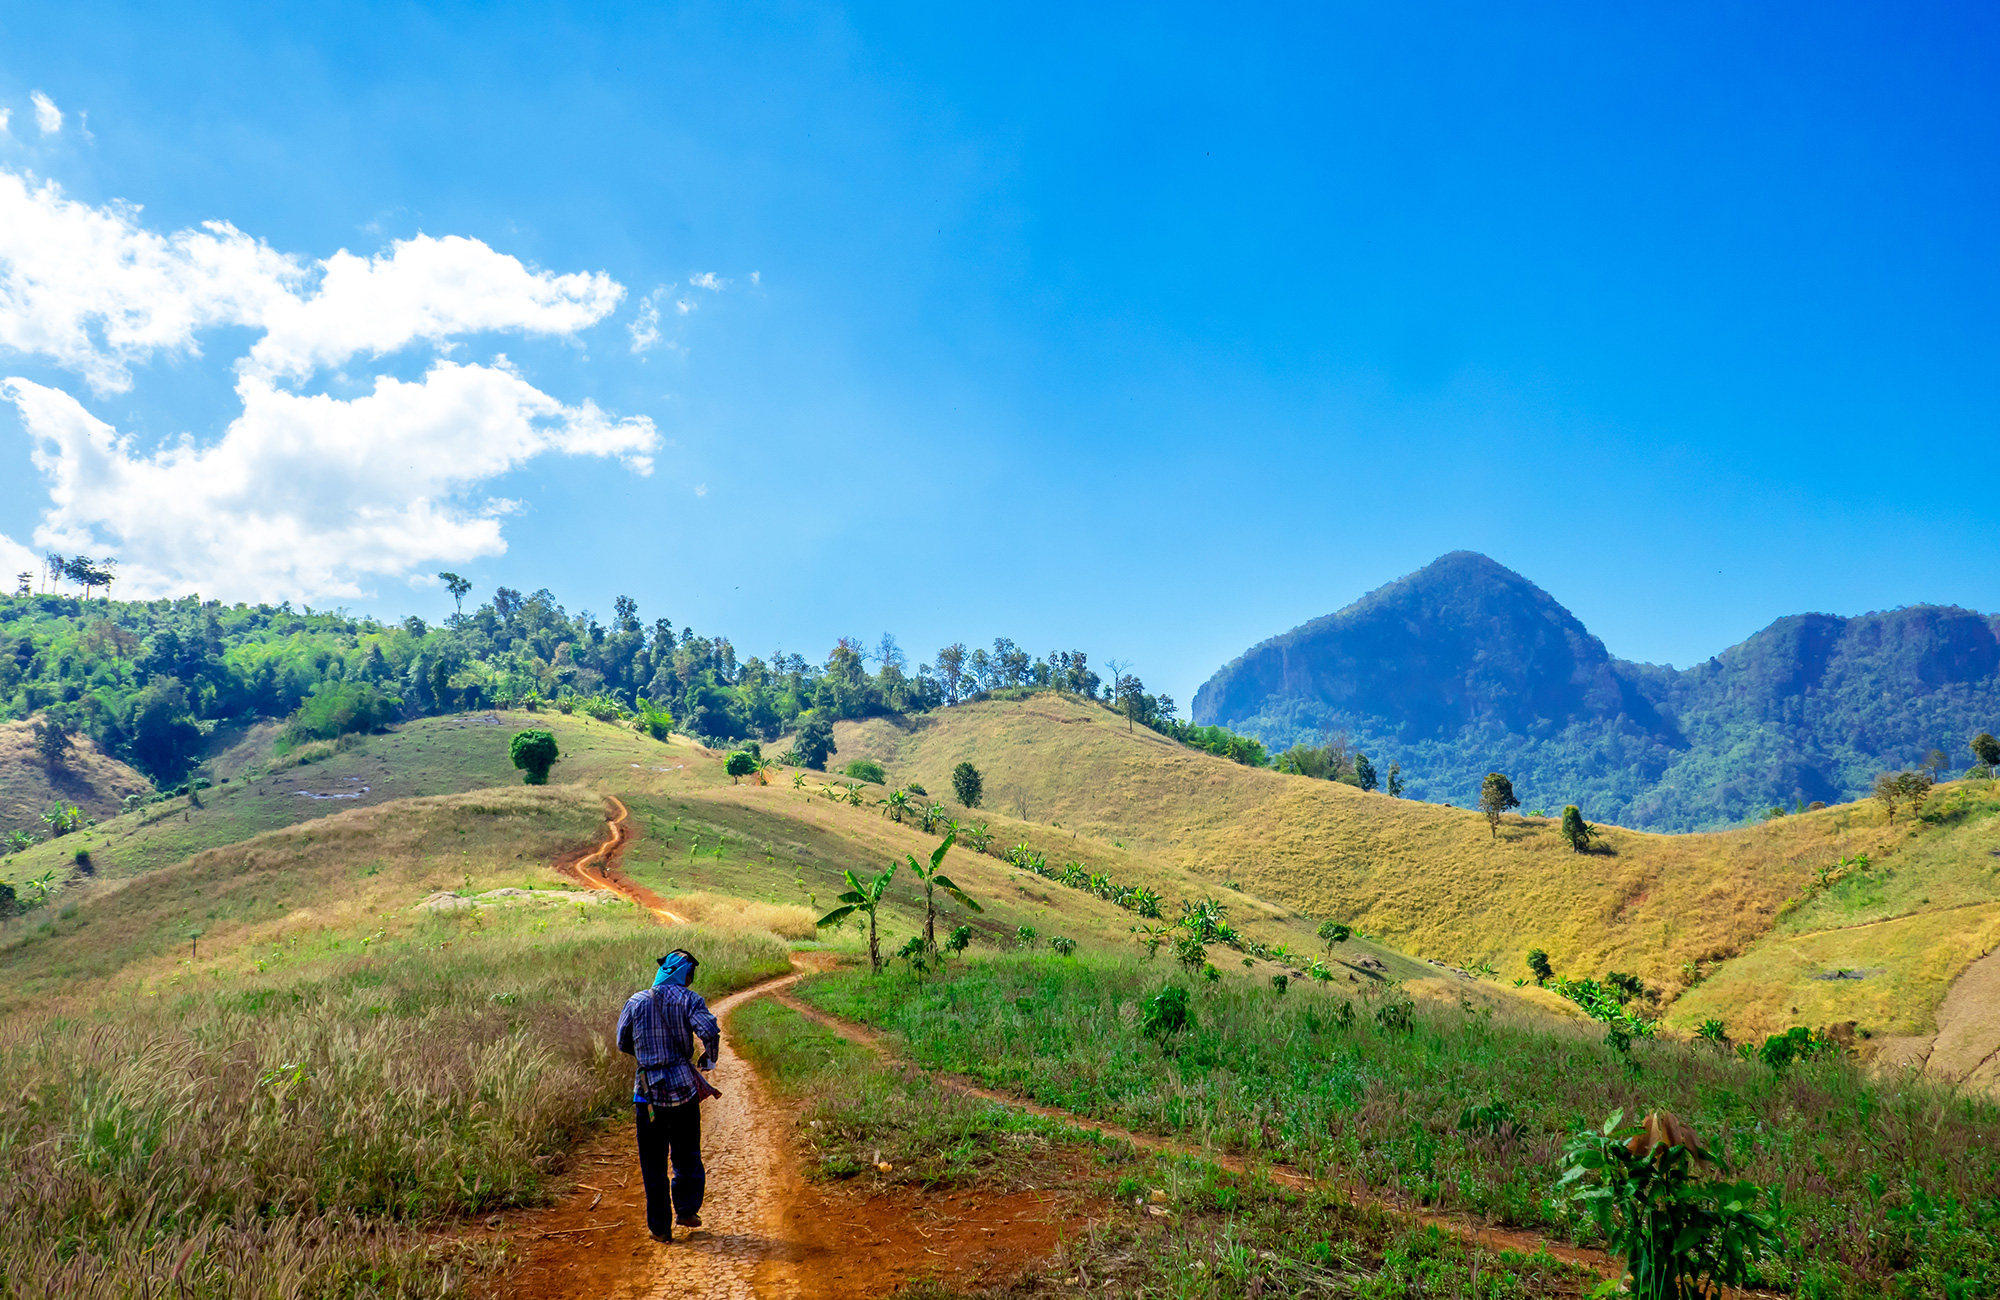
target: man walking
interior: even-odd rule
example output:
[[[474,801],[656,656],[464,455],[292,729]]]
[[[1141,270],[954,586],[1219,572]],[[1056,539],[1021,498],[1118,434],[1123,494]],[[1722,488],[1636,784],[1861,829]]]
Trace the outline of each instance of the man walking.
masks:
[[[690,953],[678,949],[659,959],[654,986],[634,994],[625,1004],[618,1025],[618,1049],[637,1058],[634,1098],[638,1146],[650,1233],[656,1240],[671,1242],[674,1223],[697,1229],[706,1179],[700,1151],[700,1100],[720,1094],[699,1072],[714,1069],[719,1051],[719,1026],[701,996],[687,987],[699,963]],[[697,1059],[692,1041],[698,1036],[701,1050]]]

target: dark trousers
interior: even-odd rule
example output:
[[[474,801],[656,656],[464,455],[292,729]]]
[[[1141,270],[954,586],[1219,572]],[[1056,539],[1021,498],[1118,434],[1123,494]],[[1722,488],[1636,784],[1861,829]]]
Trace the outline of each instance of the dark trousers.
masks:
[[[636,1130],[649,1229],[656,1236],[669,1238],[675,1218],[684,1221],[698,1216],[705,1189],[705,1172],[701,1156],[699,1102],[691,1101],[676,1106],[636,1105]]]

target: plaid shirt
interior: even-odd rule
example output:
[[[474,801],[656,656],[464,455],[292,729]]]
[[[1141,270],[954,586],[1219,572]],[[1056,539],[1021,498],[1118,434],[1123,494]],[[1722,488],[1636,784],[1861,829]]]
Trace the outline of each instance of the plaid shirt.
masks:
[[[618,1045],[621,1052],[635,1056],[638,1066],[635,1081],[634,1103],[675,1105],[694,1100],[699,1092],[695,1070],[688,1057],[692,1036],[699,1035],[704,1049],[700,1067],[708,1070],[716,1064],[719,1050],[719,1026],[700,995],[678,985],[663,985],[635,993],[625,1004],[618,1023]]]

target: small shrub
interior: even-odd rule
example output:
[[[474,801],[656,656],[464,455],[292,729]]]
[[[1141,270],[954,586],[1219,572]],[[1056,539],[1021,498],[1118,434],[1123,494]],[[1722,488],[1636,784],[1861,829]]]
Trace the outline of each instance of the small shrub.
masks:
[[[1695,1163],[1704,1161],[1727,1173],[1722,1160],[1701,1148],[1695,1134],[1673,1116],[1655,1112],[1639,1128],[1621,1128],[1624,1111],[1618,1111],[1599,1129],[1579,1132],[1566,1148],[1562,1186],[1574,1186],[1573,1198],[1591,1210],[1613,1253],[1623,1256],[1630,1278],[1630,1294],[1640,1300],[1672,1300],[1714,1294],[1719,1286],[1747,1286],[1756,1260],[1776,1239],[1771,1219],[1757,1210],[1765,1190],[1753,1183],[1699,1178]]]
[[[1722,1020],[1711,1018],[1704,1020],[1696,1032],[1697,1037],[1712,1043],[1726,1046],[1729,1040]]]
[[[1546,952],[1538,947],[1529,950],[1526,959],[1527,965],[1534,977],[1538,988],[1556,977]]]
[[[730,754],[726,760],[725,769],[726,773],[731,776],[733,784],[739,782],[741,777],[753,774],[757,769],[757,760],[746,751],[738,751]]]
[[[1069,957],[1074,953],[1077,945],[1075,939],[1059,936],[1052,936],[1049,940],[1050,947],[1060,956]]]
[[[1511,1132],[1515,1117],[1511,1105],[1503,1099],[1496,1099],[1483,1106],[1469,1106],[1462,1110],[1457,1123],[1457,1130],[1463,1133],[1496,1137],[1504,1136]]]
[[[1039,937],[1035,927],[1028,925],[1021,925],[1016,932],[1016,939],[1017,947],[1025,949],[1033,947]]]
[[[1376,1025],[1385,1033],[1410,1032],[1414,1027],[1413,1003],[1407,1000],[1387,1002],[1377,1010],[1374,1017]]]
[[[867,759],[855,759],[845,766],[845,775],[860,781],[881,785],[886,784],[886,776],[884,768],[880,763]]]
[[[1187,989],[1178,985],[1168,985],[1143,1001],[1141,1013],[1141,1028],[1146,1037],[1165,1040],[1193,1026],[1195,1019]]]
[[[1329,921],[1323,923],[1318,927],[1317,934],[1330,949],[1333,945],[1346,942],[1352,935],[1351,927],[1344,924]]]
[[[928,797],[928,791],[919,783],[913,781],[908,783],[906,788],[913,794],[925,797]]]
[[[1290,977],[1284,973],[1276,973],[1269,978],[1275,992],[1281,996],[1287,992]]]
[[[1841,1049],[1834,1041],[1803,1026],[1794,1026],[1783,1033],[1770,1036],[1755,1052],[1756,1058],[1775,1071],[1782,1071],[1795,1063],[1838,1053]]]

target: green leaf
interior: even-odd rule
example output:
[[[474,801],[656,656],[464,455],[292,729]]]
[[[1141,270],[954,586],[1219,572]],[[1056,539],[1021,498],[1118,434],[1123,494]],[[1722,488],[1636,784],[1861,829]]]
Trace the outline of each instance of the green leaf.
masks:
[[[856,908],[852,906],[845,906],[833,910],[816,922],[816,927],[823,927],[841,921],[854,912]]]

